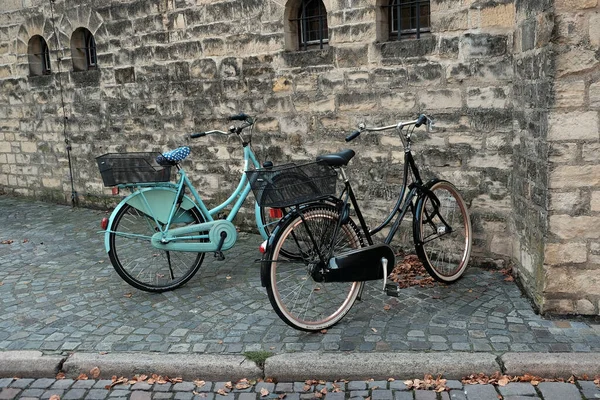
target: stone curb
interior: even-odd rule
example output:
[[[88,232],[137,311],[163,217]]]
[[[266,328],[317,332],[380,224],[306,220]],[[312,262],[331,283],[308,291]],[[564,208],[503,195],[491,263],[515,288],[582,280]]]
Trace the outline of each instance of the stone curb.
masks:
[[[137,374],[145,374],[149,376],[153,374],[172,377],[180,377],[185,380],[194,380],[199,378],[216,381],[225,380],[238,380],[243,378],[256,379],[263,377],[263,371],[254,362],[247,359],[243,356],[231,355],[156,354],[142,353],[99,354],[95,353],[75,353],[63,363],[63,371],[68,378],[76,378],[79,374],[84,373],[89,375],[91,370],[98,366],[100,373],[99,378],[109,379],[113,376],[122,376],[130,378]]]
[[[282,354],[268,358],[265,363],[265,376],[280,381],[302,381],[308,379],[336,380],[341,379],[353,380],[399,378],[422,377],[426,374],[441,375],[449,379],[459,379],[470,374],[482,372],[488,375],[500,370],[500,366],[496,360],[496,356],[488,353],[465,353],[447,352],[443,353],[321,353]]]
[[[600,353],[509,353],[499,356],[489,353],[446,352],[420,353],[416,352],[394,353],[292,353],[276,355],[267,359],[263,369],[241,355],[130,353],[109,354],[87,353],[74,353],[66,359],[59,355],[45,355],[39,351],[0,351],[0,377],[53,378],[62,370],[68,378],[75,378],[82,373],[90,375],[90,371],[97,367],[100,371],[99,378],[110,379],[113,375],[131,378],[137,374],[157,374],[172,377],[179,377],[188,381],[199,379],[218,381],[234,381],[244,378],[252,379],[271,378],[281,382],[293,382],[315,379],[331,381],[340,379],[355,380],[398,378],[404,379],[419,378],[427,374],[442,375],[448,379],[460,379],[471,374],[482,373],[489,375],[499,371],[509,375],[531,374],[545,378],[568,378],[573,375],[579,377],[586,375],[590,377],[600,375]]]
[[[8,351],[4,352],[0,352],[0,377],[16,377],[39,378],[44,378],[55,377],[58,372],[65,357],[57,355],[44,355],[39,351]]]
[[[506,353],[500,357],[504,367],[505,373],[512,375],[517,375],[530,374],[547,378],[568,378],[571,376],[576,376],[580,377],[586,374],[590,377],[600,375],[600,353]]]

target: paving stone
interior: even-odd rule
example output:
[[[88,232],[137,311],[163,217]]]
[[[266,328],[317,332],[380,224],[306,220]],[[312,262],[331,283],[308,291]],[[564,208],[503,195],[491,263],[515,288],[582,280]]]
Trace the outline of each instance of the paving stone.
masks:
[[[29,387],[29,385],[35,380],[33,379],[26,378],[22,379],[18,379],[14,380],[13,381],[10,385],[11,388],[20,388],[20,389]]]
[[[392,400],[393,398],[393,394],[392,390],[388,390],[376,389],[372,391],[372,400]]]
[[[87,391],[86,389],[78,389],[74,388],[67,391],[66,392],[62,398],[62,400],[73,400],[78,399],[76,400],[82,399],[84,398]]]
[[[537,394],[534,387],[530,383],[512,382],[504,386],[499,386],[498,390],[503,397],[511,396],[533,396]]]
[[[30,387],[33,388],[40,388],[44,389],[49,387],[54,383],[56,382],[56,379],[43,378],[41,379],[37,379],[33,382],[31,383]]]
[[[151,400],[152,396],[151,392],[145,391],[133,390],[135,391],[132,391],[130,396],[130,400]]]
[[[464,385],[464,391],[468,400],[498,400],[498,394],[493,385],[486,384],[482,385],[475,384],[475,385]]]
[[[356,391],[365,390],[368,386],[367,387],[367,382],[363,381],[349,381],[347,385],[347,389],[350,391]]]
[[[575,385],[569,383],[555,382],[543,382],[538,385],[538,389],[545,400],[578,400],[582,397],[580,393]]]
[[[17,398],[17,397],[22,391],[21,389],[17,388],[3,388],[0,392],[0,399],[5,400],[11,400]]]

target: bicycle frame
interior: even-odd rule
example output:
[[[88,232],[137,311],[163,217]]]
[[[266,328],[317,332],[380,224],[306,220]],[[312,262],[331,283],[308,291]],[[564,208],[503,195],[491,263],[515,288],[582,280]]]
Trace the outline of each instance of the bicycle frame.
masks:
[[[161,241],[168,244],[168,250],[177,251],[190,251],[201,252],[216,251],[216,247],[231,248],[235,242],[237,235],[232,223],[250,191],[250,185],[245,174],[243,172],[236,188],[227,200],[212,209],[208,208],[189,179],[184,169],[179,168],[177,173],[181,176],[176,183],[162,182],[131,184],[121,184],[117,186],[121,189],[129,189],[133,192],[120,202],[111,215],[108,226],[112,226],[113,220],[118,210],[128,204],[154,219],[158,232],[151,237],[124,233],[110,230],[105,230],[105,248],[108,253],[110,244],[108,239],[111,232],[121,236],[135,237],[147,240],[153,239],[153,246],[160,235]],[[195,207],[200,211],[206,222],[202,224],[189,225],[183,228],[170,229],[171,224],[175,222],[192,222],[190,215],[181,214],[176,216],[177,209],[188,210]],[[200,229],[210,231],[210,227],[220,222],[220,228],[229,233],[229,241],[218,246],[214,243],[215,239],[208,233],[197,235],[188,235],[193,232],[199,232]],[[259,169],[260,165],[250,145],[246,144],[244,148],[244,172],[252,166]],[[267,236],[260,219],[260,208],[255,203],[255,216],[260,233],[263,237]],[[219,213],[233,203],[232,209],[224,220],[216,218]],[[190,191],[194,201],[186,193],[186,188]],[[197,243],[200,239],[205,243]],[[196,243],[189,243],[192,239]],[[177,243],[186,241],[187,243]]]

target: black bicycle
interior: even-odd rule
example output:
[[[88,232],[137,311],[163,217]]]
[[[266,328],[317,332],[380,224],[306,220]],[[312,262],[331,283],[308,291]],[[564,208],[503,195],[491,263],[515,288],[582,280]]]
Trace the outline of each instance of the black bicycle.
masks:
[[[272,184],[283,171],[278,169],[263,169],[255,171],[249,179],[257,198],[277,198],[272,207],[288,207],[286,215],[280,221],[269,238],[262,246],[261,274],[262,284],[266,287],[270,302],[281,319],[294,328],[309,331],[317,331],[330,327],[339,322],[361,296],[365,281],[383,279],[383,289],[390,295],[398,295],[398,284],[386,281],[388,274],[395,265],[395,254],[390,244],[407,212],[412,212],[414,247],[426,270],[438,281],[450,283],[460,278],[467,266],[470,256],[472,236],[468,207],[456,187],[446,180],[434,179],[424,183],[411,152],[411,136],[416,128],[426,123],[429,132],[433,121],[427,115],[420,115],[417,119],[388,126],[368,128],[362,125],[345,139],[350,142],[362,133],[396,129],[404,147],[404,180],[394,207],[379,227],[368,229],[348,177],[344,168],[356,154],[351,150],[319,156],[315,163],[285,167],[286,172],[293,168],[295,177],[304,177],[286,185]],[[375,244],[372,237],[392,223],[384,243]],[[337,171],[341,176],[345,186],[340,195],[334,198]],[[267,186],[272,193],[266,197],[264,191]],[[354,215],[358,220],[358,226],[353,219]]]

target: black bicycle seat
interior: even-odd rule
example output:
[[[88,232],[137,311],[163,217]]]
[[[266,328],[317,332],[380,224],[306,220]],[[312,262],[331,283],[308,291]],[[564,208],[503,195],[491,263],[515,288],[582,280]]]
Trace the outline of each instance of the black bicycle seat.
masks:
[[[323,162],[330,166],[337,167],[346,166],[351,159],[355,156],[354,150],[350,149],[346,149],[339,152],[335,153],[321,155],[317,156],[316,161],[319,162]]]

